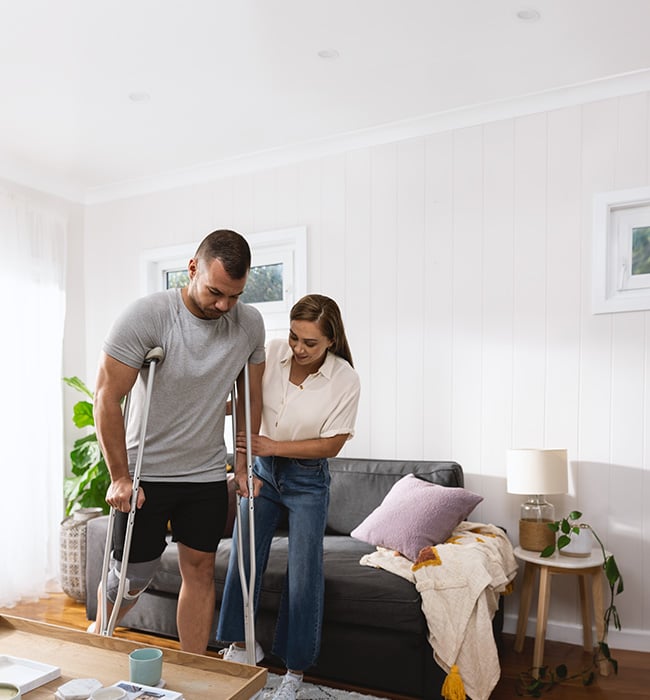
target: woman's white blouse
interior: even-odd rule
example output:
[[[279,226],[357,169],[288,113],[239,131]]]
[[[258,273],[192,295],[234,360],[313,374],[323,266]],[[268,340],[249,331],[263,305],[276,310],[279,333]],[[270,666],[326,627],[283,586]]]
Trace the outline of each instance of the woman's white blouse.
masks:
[[[275,440],[288,441],[330,437],[348,433],[351,438],[354,433],[360,390],[359,374],[344,359],[328,352],[325,360],[317,373],[309,375],[301,386],[291,384],[289,380],[292,352],[286,341],[276,339],[269,341],[266,350],[266,362],[263,380],[263,405],[261,434]]]

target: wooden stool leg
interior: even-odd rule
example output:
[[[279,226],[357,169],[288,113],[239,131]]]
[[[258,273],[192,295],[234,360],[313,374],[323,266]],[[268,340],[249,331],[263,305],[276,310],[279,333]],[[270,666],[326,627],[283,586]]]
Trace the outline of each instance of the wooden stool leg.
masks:
[[[524,640],[527,623],[529,616],[535,572],[536,566],[527,562],[525,564],[522,588],[516,634],[514,647],[514,651],[520,653],[523,649]]]
[[[579,574],[578,577],[580,600],[581,613],[583,630],[583,645],[585,651],[591,653],[593,650],[592,625],[586,580],[586,574]]]
[[[592,594],[594,610],[596,634],[598,642],[602,641],[604,634],[604,609],[602,579],[602,569],[599,569],[592,573]],[[604,659],[599,662],[599,670],[601,675],[605,676],[609,675],[610,669],[608,660]]]
[[[539,592],[536,633],[533,657],[533,676],[538,677],[538,670],[543,664],[543,657],[550,597],[551,581],[551,573],[548,567],[541,567],[540,574]]]

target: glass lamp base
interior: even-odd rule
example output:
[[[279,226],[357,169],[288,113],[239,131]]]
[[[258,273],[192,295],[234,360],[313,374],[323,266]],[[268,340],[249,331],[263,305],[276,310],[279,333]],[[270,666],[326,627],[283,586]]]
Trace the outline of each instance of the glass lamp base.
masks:
[[[547,526],[555,520],[555,513],[554,506],[546,501],[542,496],[531,496],[521,507],[521,518],[519,522],[519,543],[521,547],[528,550],[542,552],[547,546],[555,544],[555,533]]]
[[[555,534],[548,526],[553,520],[543,521],[519,520],[519,543],[522,548],[527,550],[539,552],[543,551],[546,547],[555,543]]]

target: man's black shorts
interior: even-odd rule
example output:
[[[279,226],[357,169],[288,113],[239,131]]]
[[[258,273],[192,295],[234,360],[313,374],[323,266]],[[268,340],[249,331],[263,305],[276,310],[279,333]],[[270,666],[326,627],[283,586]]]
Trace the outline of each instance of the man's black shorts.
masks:
[[[226,523],[228,503],[227,481],[202,483],[186,482],[139,482],[145,494],[145,501],[141,509],[136,511],[129,560],[135,562],[151,561],[160,557],[166,546],[166,536],[170,522],[173,540],[193,549],[205,552],[216,551]],[[121,562],[128,513],[117,512],[116,516],[113,543],[115,558]]]

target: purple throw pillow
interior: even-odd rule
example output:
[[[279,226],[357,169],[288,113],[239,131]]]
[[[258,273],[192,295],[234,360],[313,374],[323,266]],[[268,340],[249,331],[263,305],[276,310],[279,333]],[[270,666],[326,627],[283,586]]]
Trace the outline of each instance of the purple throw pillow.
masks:
[[[376,546],[396,550],[410,560],[414,562],[423,547],[439,544],[446,541],[460,522],[466,519],[475,507],[482,501],[483,497],[460,487],[446,487],[431,483],[408,474],[395,483],[380,505],[361,523],[350,533],[352,537]]]

